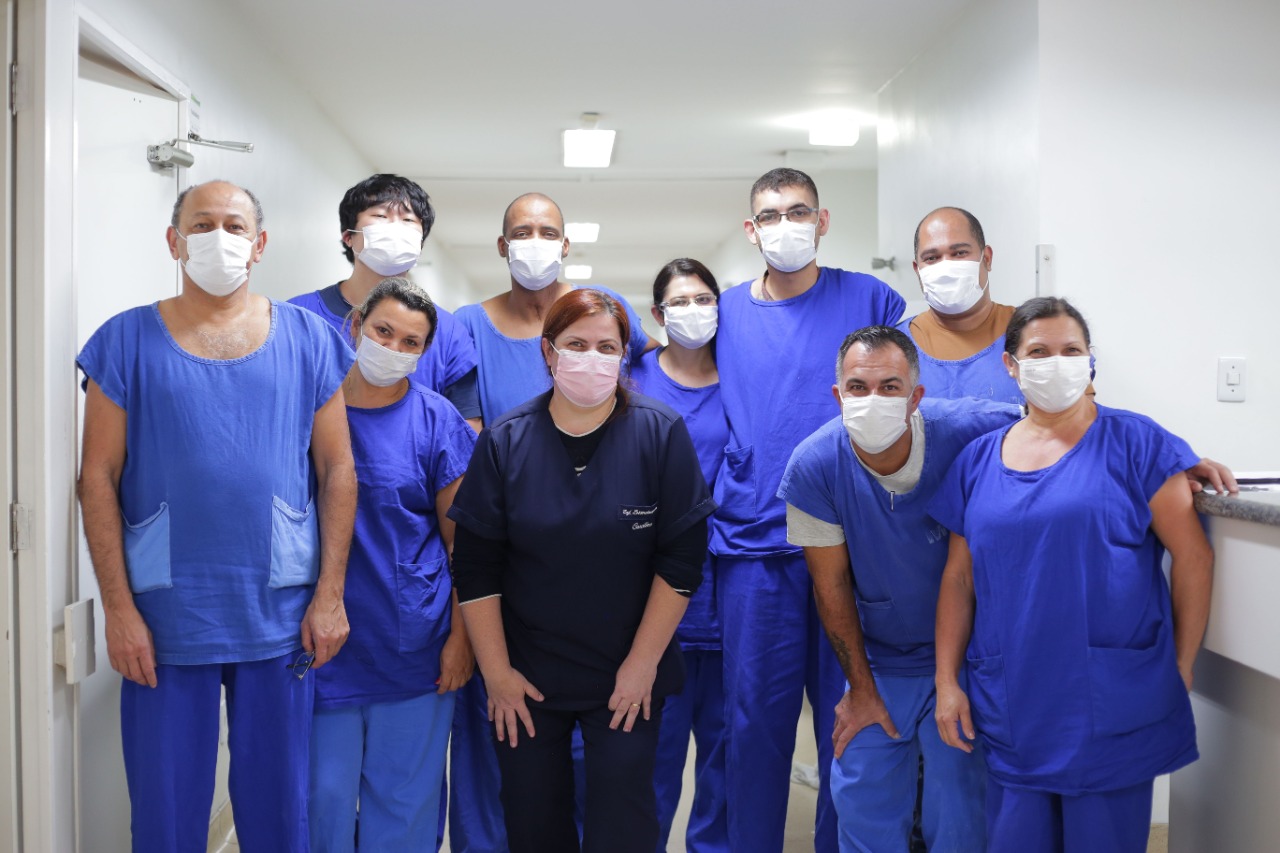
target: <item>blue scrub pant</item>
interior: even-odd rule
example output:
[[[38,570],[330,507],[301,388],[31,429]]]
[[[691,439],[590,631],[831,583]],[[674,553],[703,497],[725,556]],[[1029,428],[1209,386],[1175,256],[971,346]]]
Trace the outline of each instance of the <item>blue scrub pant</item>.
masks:
[[[375,703],[315,712],[311,744],[311,793],[310,816],[311,846],[314,853],[354,853],[358,807],[360,849],[373,851],[390,850],[430,850],[435,842],[440,796],[455,695],[432,693],[402,701]]]
[[[683,775],[691,731],[695,742],[695,791],[684,845],[688,853],[729,853],[725,787],[723,657],[721,650],[685,649],[683,655],[687,674],[683,691],[666,699],[660,731],[654,781],[660,830],[658,852],[665,851],[681,792]]]
[[[492,739],[502,774],[502,797],[508,840],[513,853],[652,853],[659,839],[653,779],[658,737],[662,714],[662,699],[653,700],[650,721],[639,717],[630,732],[608,729],[613,715],[605,706],[580,711],[543,709],[531,702],[529,708],[537,736],[530,737],[522,729],[516,746]],[[571,743],[575,722],[581,729],[585,750],[586,799],[582,842],[574,821],[575,787]]]
[[[308,848],[307,801],[309,750],[314,694],[314,676],[308,673],[300,680],[286,667],[300,655],[300,651],[262,661],[201,665],[157,665],[157,688],[150,688],[125,680],[121,691],[121,721],[125,770],[132,808],[132,849],[138,853],[204,853],[207,847],[218,748],[221,687],[225,686],[230,756],[229,789],[240,847],[249,853],[307,852]]]
[[[803,554],[777,556],[745,559],[720,557],[717,564],[717,598],[723,633],[727,728],[726,773],[730,848],[736,853],[777,853],[782,850],[797,724],[805,691],[813,709],[820,781],[815,827],[815,851],[833,853],[837,850],[836,818],[829,787],[833,750],[834,708],[844,693],[845,678],[821,627]]]
[[[447,797],[450,848],[453,853],[506,853],[508,847],[499,793],[501,787],[499,769],[493,746],[494,724],[488,720],[487,695],[479,669],[458,692],[453,718],[450,752],[450,779]],[[442,800],[439,826],[442,839],[445,804]]]
[[[831,791],[838,817],[841,853],[907,853],[917,792],[919,756],[924,755],[924,781],[922,805],[923,836],[929,853],[983,853],[986,849],[984,805],[987,772],[980,747],[970,754],[943,744],[934,720],[935,696],[933,676],[875,677],[876,685],[901,738],[892,740],[878,724],[859,731],[832,766]]]
[[[1041,853],[1145,853],[1149,839],[1154,780],[1116,791],[1072,796],[1010,788],[990,779],[987,788],[987,821],[990,853],[1024,853],[1029,850]]]

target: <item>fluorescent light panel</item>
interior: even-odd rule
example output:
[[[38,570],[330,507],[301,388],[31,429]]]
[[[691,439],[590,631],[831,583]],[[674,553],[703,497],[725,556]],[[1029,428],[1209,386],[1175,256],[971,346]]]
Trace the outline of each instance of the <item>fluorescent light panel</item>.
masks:
[[[562,140],[563,144],[563,166],[574,168],[605,168],[609,166],[616,132],[612,130],[588,129],[563,130]]]
[[[565,224],[565,233],[571,243],[588,243],[597,242],[600,228],[599,223],[571,222]]]
[[[564,267],[564,274],[566,279],[571,280],[589,280],[592,276],[592,266],[588,265],[575,265],[571,264]]]
[[[842,110],[830,110],[816,113],[811,116],[809,123],[809,144],[817,146],[840,147],[848,147],[856,145],[860,137],[859,117],[850,111]]]

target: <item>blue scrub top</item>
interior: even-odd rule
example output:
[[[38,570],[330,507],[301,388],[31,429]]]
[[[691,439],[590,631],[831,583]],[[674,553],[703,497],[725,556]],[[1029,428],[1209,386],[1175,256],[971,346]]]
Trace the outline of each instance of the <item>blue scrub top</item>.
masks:
[[[431,345],[420,359],[414,373],[410,377],[415,383],[438,393],[443,393],[478,365],[476,349],[470,335],[454,315],[437,305],[437,328]],[[293,297],[289,302],[317,314],[330,324],[353,349],[349,314],[352,308],[342,295],[338,283],[325,288]],[[453,399],[454,403],[466,417],[476,417],[479,413],[469,410],[474,408],[475,402],[469,407],[466,399]]]
[[[971,397],[1021,405],[1025,401],[1016,380],[1010,375],[1002,360],[1005,347],[1005,337],[1002,333],[990,346],[967,358],[958,360],[944,360],[933,358],[917,345],[920,381],[929,397],[950,399]],[[915,316],[902,320],[896,328],[915,341],[909,328]]]
[[[511,664],[544,694],[543,708],[581,709],[606,703],[614,689],[618,668],[627,657],[647,604],[655,577],[664,573],[658,548],[709,515],[714,508],[684,422],[666,405],[634,393],[624,414],[606,426],[598,449],[578,476],[548,410],[549,392],[515,408],[482,433],[448,517],[478,536],[507,542],[508,565],[502,576],[501,611]],[[674,638],[660,661],[652,693],[656,698],[681,690],[684,668]]]
[[[947,555],[949,534],[926,513],[926,505],[961,450],[975,437],[1011,424],[1021,416],[1018,407],[977,400],[933,400],[926,397],[919,405],[924,424],[924,458],[919,483],[908,493],[891,495],[857,460],[840,415],[834,418],[797,447],[784,474],[778,495],[783,501],[824,522],[840,526],[844,530],[868,661],[876,674],[892,676],[932,675],[935,670],[935,620],[940,582]]]
[[[475,343],[479,365],[479,395],[484,424],[493,423],[504,413],[550,389],[551,379],[540,349],[541,337],[512,338],[500,333],[480,303],[464,306],[457,311],[456,318],[469,332]],[[631,328],[631,335],[627,351],[627,360],[644,351],[649,339],[642,327],[641,320],[628,301],[608,288],[592,285],[590,289],[598,290],[612,297],[622,305],[628,316]]]
[[[974,624],[967,654],[971,706],[991,774],[1004,785],[1074,795],[1122,789],[1175,770],[1197,758],[1191,706],[1176,664],[1170,594],[1162,568],[1164,549],[1151,527],[1150,500],[1167,479],[1199,461],[1187,444],[1144,416],[1097,405],[1097,417],[1080,441],[1055,464],[1036,471],[1012,471],[1000,459],[1006,429],[980,437],[962,452],[927,509],[942,525],[966,537],[973,558]]]
[[[722,463],[728,432],[718,383],[700,388],[691,388],[678,383],[663,371],[657,359],[663,348],[650,351],[632,363],[631,378],[641,393],[667,404],[683,418],[690,434],[706,482],[711,485]],[[703,584],[691,599],[677,631],[677,637],[684,649],[721,649],[722,638],[716,605],[714,573],[709,555],[703,569]]]
[[[830,418],[836,354],[847,334],[869,325],[894,325],[906,307],[902,297],[874,276],[820,267],[818,280],[810,290],[789,300],[764,301],[751,296],[749,283],[725,290],[720,301],[717,355],[723,399],[730,430],[724,463],[714,485],[718,510],[712,522],[711,549],[716,555],[754,557],[798,552],[786,540],[784,503],[776,497],[785,465],[797,445]]]
[[[340,654],[316,673],[316,707],[322,709],[404,700],[435,691],[440,673],[440,655],[451,628],[452,585],[446,549],[438,528],[436,494],[463,475],[475,443],[475,433],[447,399],[412,382],[405,396],[389,406],[374,409],[346,407],[360,492],[346,578],[345,602],[351,633]]]
[[[201,664],[261,660],[282,655],[300,647],[300,622],[310,601],[319,567],[319,537],[309,450],[315,414],[335,394],[354,360],[352,351],[331,329],[311,312],[272,300],[270,332],[262,347],[239,359],[210,360],[187,353],[168,333],[156,303],[117,314],[94,333],[76,363],[127,416],[126,456],[119,487],[125,557],[133,599],[152,633],[159,664]]]

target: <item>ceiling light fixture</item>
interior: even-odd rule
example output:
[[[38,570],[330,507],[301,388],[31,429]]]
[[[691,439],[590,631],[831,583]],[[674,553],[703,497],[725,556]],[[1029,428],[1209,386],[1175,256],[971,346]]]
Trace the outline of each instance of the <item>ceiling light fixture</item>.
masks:
[[[578,264],[576,265],[573,264],[564,266],[564,275],[567,280],[589,280],[592,276],[592,266]]]
[[[856,145],[860,137],[859,118],[853,111],[834,109],[821,111],[813,114],[808,124],[810,145],[836,147],[848,147]]]
[[[605,168],[609,166],[616,133],[612,130],[602,130],[597,128],[599,114],[592,112],[582,114],[581,119],[583,128],[564,130],[562,134],[563,156],[563,165],[572,168]]]
[[[599,223],[589,223],[571,222],[565,224],[565,233],[571,243],[590,243],[598,241],[600,227]]]

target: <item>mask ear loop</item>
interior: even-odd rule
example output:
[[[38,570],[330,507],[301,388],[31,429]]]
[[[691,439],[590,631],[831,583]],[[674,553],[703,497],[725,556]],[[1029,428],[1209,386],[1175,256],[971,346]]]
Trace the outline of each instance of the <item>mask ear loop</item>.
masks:
[[[1092,345],[1089,346],[1090,360],[1090,382],[1092,383],[1096,376],[1096,348]]]

